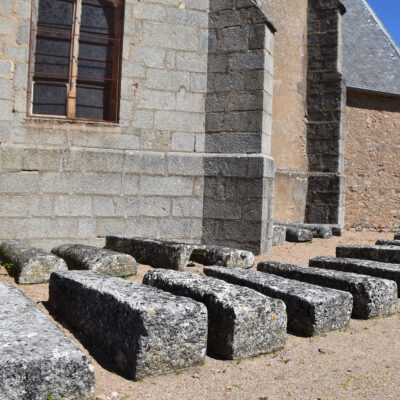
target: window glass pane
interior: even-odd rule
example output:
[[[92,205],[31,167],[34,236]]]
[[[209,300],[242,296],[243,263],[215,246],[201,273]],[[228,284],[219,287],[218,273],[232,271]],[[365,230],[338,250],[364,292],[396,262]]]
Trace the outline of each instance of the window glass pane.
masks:
[[[114,35],[115,13],[116,8],[111,0],[83,0],[82,5],[81,30],[81,36],[92,34],[113,37]]]
[[[78,70],[77,115],[82,118],[90,118],[108,120],[116,120],[116,103],[118,83],[119,51],[119,37],[121,29],[117,27],[118,18],[121,18],[121,7],[115,7],[118,2],[107,0],[83,0],[79,47]]]
[[[65,83],[61,82],[51,81],[47,82],[43,80],[34,83],[33,92],[33,110],[32,110],[34,114],[51,115],[66,115],[66,105],[67,87]]]
[[[113,120],[114,112],[111,108],[111,104],[110,100],[111,96],[110,84],[97,83],[93,82],[94,83],[78,83],[77,88],[76,118],[86,118],[100,120]]]
[[[72,24],[74,5],[72,0],[39,0],[38,5],[38,17],[37,21],[38,25],[49,26],[53,26],[56,30],[63,29],[70,30],[70,27]]]
[[[109,43],[103,44],[99,41],[93,41],[88,42],[80,41],[79,49],[80,47],[78,63],[78,77],[81,79],[87,78],[94,79],[94,78],[104,80],[113,78],[113,62],[114,48],[113,43]]]

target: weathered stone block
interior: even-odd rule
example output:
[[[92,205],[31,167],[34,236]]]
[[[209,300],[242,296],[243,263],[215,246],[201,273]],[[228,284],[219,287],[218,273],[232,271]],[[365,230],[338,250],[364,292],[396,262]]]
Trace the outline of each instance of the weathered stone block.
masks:
[[[287,228],[284,226],[278,225],[274,225],[273,228],[273,237],[272,244],[273,246],[284,245],[286,240],[286,234]]]
[[[299,228],[287,227],[286,236],[286,240],[290,242],[305,242],[312,241],[313,237],[313,236],[312,232],[306,229]]]
[[[342,245],[336,247],[336,257],[351,258],[370,260],[392,263],[396,263],[400,264],[400,247],[396,246],[366,246]]]
[[[192,247],[189,245],[142,238],[138,237],[131,238],[119,236],[106,236],[106,243],[105,248],[123,253],[129,254],[135,258],[139,263],[149,265],[153,267],[171,269],[183,271],[186,267],[192,252]]]
[[[208,311],[208,351],[228,359],[234,359],[240,357],[249,357],[273,351],[282,348],[285,343],[286,327],[287,321],[285,305],[282,301],[268,298],[251,289],[231,285],[218,279],[180,272],[163,270],[148,271],[143,279],[144,283],[172,293],[176,295],[189,297],[204,304]]]
[[[398,287],[398,295],[400,298],[400,264],[387,263],[368,260],[364,260],[348,258],[343,258],[325,257],[321,256],[309,260],[309,265],[313,267],[331,269],[329,270],[334,270],[350,272],[377,277],[394,281]]]
[[[26,244],[12,240],[0,242],[0,258],[3,263],[11,264],[7,271],[14,278],[16,283],[21,284],[29,283],[29,284],[49,282],[51,272],[58,272],[67,271],[67,266],[64,261],[60,258],[39,248],[32,247]]]
[[[157,268],[161,268],[172,269],[181,271],[185,270],[189,260],[205,265],[216,265],[231,268],[251,268],[254,264],[254,255],[248,251],[235,249],[226,247],[199,245],[165,241],[135,237],[131,238],[118,236],[106,236],[106,248],[112,250],[132,255],[140,263],[150,265]],[[168,223],[168,219],[163,221]],[[165,235],[168,235],[166,230]],[[184,222],[188,220],[181,220]]]
[[[132,275],[137,273],[137,263],[135,259],[129,255],[120,253],[105,249],[90,246],[74,244],[65,244],[51,249],[52,253],[64,259],[70,270],[87,270],[102,273],[111,276],[123,276]]]
[[[193,245],[190,260],[204,265],[211,266],[211,265],[220,266],[231,268],[243,268],[247,269],[254,266],[254,254],[248,251],[229,248],[227,247],[211,246]]]
[[[95,381],[93,366],[87,356],[29,299],[13,285],[0,282],[0,398],[12,400],[42,400],[48,398],[48,393],[52,393],[53,398],[61,398],[65,400],[71,400],[92,399],[94,395]]]
[[[312,233],[314,238],[330,239],[332,237],[333,233],[333,225],[325,224],[300,224],[294,223],[296,224],[284,224],[289,228],[295,228],[308,230]],[[337,228],[336,230],[335,228],[335,234],[339,233]]]
[[[277,262],[263,262],[258,264],[257,269],[259,271],[321,286],[345,291],[351,293],[353,297],[353,306],[352,317],[366,319],[391,315],[397,311],[397,286],[395,282],[388,280],[375,278],[364,275],[360,275],[348,272],[334,271]]]
[[[377,240],[375,244],[381,246],[400,246],[400,240]]]
[[[394,240],[400,240],[400,231],[399,231],[395,233],[394,236]]]
[[[68,322],[74,329],[79,330],[92,345],[100,349],[121,373],[135,380],[150,376],[187,368],[203,363],[206,351],[207,335],[207,311],[204,305],[184,297],[178,297],[150,287],[88,271],[70,271],[63,273],[54,273],[51,277],[49,291],[49,302],[59,317]]]
[[[300,335],[307,336],[313,336],[326,332],[343,328],[349,325],[353,302],[351,294],[334,289],[322,288],[318,286],[263,273],[257,271],[238,269],[229,269],[213,267],[205,267],[204,272],[206,275],[227,281],[227,282],[251,288],[267,296],[280,299],[284,301],[286,305],[288,318],[288,329]]]

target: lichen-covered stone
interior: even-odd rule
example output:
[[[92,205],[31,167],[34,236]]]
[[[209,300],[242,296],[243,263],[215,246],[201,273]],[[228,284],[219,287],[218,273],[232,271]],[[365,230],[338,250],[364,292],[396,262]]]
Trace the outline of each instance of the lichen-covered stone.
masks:
[[[203,265],[214,265],[232,268],[250,268],[254,266],[254,257],[253,253],[244,250],[234,249],[226,247],[202,245],[193,245],[190,260]]]
[[[398,290],[398,297],[400,297],[400,264],[385,263],[369,260],[365,260],[346,258],[324,257],[317,257],[309,260],[309,265],[313,267],[322,268],[333,270],[349,272],[371,276],[391,280],[396,282]]]
[[[148,265],[157,268],[171,269],[181,271],[185,270],[190,260],[205,265],[217,265],[232,268],[251,268],[254,264],[254,254],[248,251],[235,249],[226,247],[189,244],[136,237],[106,236],[106,248],[123,253],[132,255],[139,263]]]
[[[63,271],[67,271],[67,266],[62,259],[41,249],[33,247],[21,242],[11,240],[1,242],[0,247],[0,258],[3,263],[10,264],[6,271],[13,277],[16,283],[21,284],[32,284],[49,282],[51,272]]]
[[[326,332],[343,328],[348,326],[352,310],[353,299],[350,293],[333,289],[322,287],[252,270],[217,268],[219,267],[205,267],[204,272],[206,275],[225,280],[227,282],[251,288],[267,296],[280,299],[285,302],[288,316],[288,329],[300,335],[307,336],[313,336]]]
[[[313,237],[312,231],[305,229],[293,227],[287,227],[286,236],[286,240],[290,242],[307,242],[312,241]]]
[[[65,244],[54,248],[50,251],[58,256],[64,259],[70,270],[89,270],[99,272],[111,276],[127,276],[136,274],[138,264],[132,256],[105,249],[90,246],[74,244]]]
[[[305,224],[296,223],[292,224],[286,224],[286,228],[303,229],[307,230],[312,232],[314,238],[331,239],[334,230],[336,236],[341,236],[341,229],[339,225],[323,224]]]
[[[190,245],[143,238],[137,237],[107,236],[105,248],[119,252],[128,254],[134,257],[139,263],[149,265],[156,268],[163,268],[183,271],[187,266],[193,247]]]
[[[372,260],[381,262],[396,263],[400,264],[400,247],[396,246],[366,246],[342,245],[336,247],[336,257],[350,258]]]
[[[365,275],[361,275],[349,272],[335,271],[317,268],[277,262],[263,262],[258,264],[257,270],[263,272],[322,286],[349,292],[353,295],[353,306],[352,317],[366,319],[391,315],[397,311],[397,284],[390,280],[376,278]]]
[[[399,231],[395,233],[394,236],[394,240],[400,240],[400,231]]]
[[[13,285],[5,283],[0,283],[0,400],[47,400],[50,391],[53,399],[72,400],[94,399],[95,376],[93,366],[88,358],[35,304]]]
[[[377,240],[375,244],[381,246],[400,246],[400,240]]]
[[[49,293],[49,301],[58,316],[69,323],[72,328],[78,330],[95,348],[99,348],[120,373],[135,380],[150,376],[188,368],[204,362],[207,342],[207,310],[204,305],[184,297],[178,297],[166,292],[144,285],[90,271],[70,271],[63,273],[53,273],[50,280]]]
[[[286,233],[287,229],[286,226],[280,225],[274,225],[273,228],[273,236],[272,245],[275,246],[284,245],[286,240]]]
[[[234,359],[240,357],[249,357],[271,352],[283,347],[285,343],[287,320],[285,304],[280,300],[269,298],[251,289],[232,285],[218,279],[169,270],[156,270],[147,272],[143,279],[143,283],[182,296],[186,296],[202,303],[207,307],[209,320],[208,347],[209,352],[228,359]]]

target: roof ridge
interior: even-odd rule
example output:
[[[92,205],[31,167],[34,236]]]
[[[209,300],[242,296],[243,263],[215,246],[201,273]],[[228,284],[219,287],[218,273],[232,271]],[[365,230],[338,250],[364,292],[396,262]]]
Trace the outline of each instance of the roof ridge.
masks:
[[[385,27],[382,22],[368,3],[367,0],[361,0],[361,1],[363,5],[369,13],[370,13],[378,27],[384,34],[386,38],[389,43],[393,48],[397,54],[397,55],[400,59],[400,49],[390,34]]]

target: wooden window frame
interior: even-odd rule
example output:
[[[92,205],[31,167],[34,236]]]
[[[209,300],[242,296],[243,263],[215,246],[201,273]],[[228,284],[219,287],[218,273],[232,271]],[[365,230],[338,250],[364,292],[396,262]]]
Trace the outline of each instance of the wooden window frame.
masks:
[[[83,0],[70,0],[74,5],[72,24],[70,51],[69,70],[67,87],[66,108],[66,116],[60,115],[37,114],[33,113],[33,90],[35,70],[36,33],[38,32],[37,20],[38,16],[37,9],[40,0],[32,0],[30,38],[28,84],[27,116],[37,118],[46,118],[66,120],[89,121],[112,123],[119,123],[120,90],[121,50],[123,31],[124,0],[102,0],[109,2],[115,7],[122,7],[119,16],[116,17],[114,25],[114,38],[108,38],[108,40],[114,40],[117,46],[117,51],[113,51],[113,60],[112,79],[105,78],[104,81],[109,80],[114,81],[111,90],[111,104],[114,111],[114,119],[97,119],[76,117],[77,80],[79,79],[78,73],[79,45],[81,25],[82,8]],[[98,38],[105,38],[100,35],[94,36]]]

